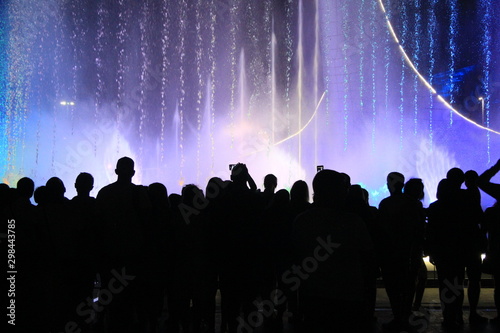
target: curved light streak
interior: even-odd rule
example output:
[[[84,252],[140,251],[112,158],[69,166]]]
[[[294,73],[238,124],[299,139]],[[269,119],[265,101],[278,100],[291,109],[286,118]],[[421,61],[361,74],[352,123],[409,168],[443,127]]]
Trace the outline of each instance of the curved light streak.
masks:
[[[466,117],[459,112],[436,91],[431,85],[428,81],[418,70],[413,63],[400,43],[389,19],[384,4],[383,6],[382,0],[378,0],[381,8],[384,14],[388,28],[395,42],[398,44],[400,52],[401,52],[406,62],[412,69],[419,78],[422,83],[450,110],[455,114],[462,118],[468,122],[480,128],[496,134],[500,135],[500,132],[494,130],[490,128],[480,125]]]
[[[272,146],[276,146],[289,140],[301,134],[309,125],[316,116],[319,108],[322,103],[322,102],[326,95],[327,91],[324,91],[316,107],[314,112],[311,116],[310,118],[304,126],[295,133],[273,144]],[[260,149],[246,155],[244,156],[248,156],[267,150],[267,148],[265,149]]]
[[[315,117],[322,102],[327,92],[328,91],[324,91],[316,107],[314,112],[308,121],[300,130],[293,134],[275,143],[274,146],[278,145],[300,134],[305,130]]]

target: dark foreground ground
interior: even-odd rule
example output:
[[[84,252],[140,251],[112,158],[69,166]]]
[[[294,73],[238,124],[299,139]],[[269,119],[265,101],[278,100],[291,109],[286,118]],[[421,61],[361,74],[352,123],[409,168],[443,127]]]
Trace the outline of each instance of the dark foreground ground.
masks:
[[[431,333],[450,332],[442,330],[441,323],[443,319],[439,299],[438,288],[427,288],[425,291],[421,310],[414,312],[414,316],[409,320],[413,324],[413,332],[422,333]],[[376,312],[377,322],[374,323],[372,332],[387,332],[382,329],[382,324],[388,322],[392,319],[392,314],[389,301],[384,288],[377,288],[377,305]],[[494,304],[493,297],[493,287],[482,288],[479,306],[479,313],[483,316],[489,319],[495,318],[497,314]],[[490,323],[478,326],[471,326],[468,321],[469,312],[467,298],[465,296],[464,307],[464,325],[462,329],[456,332],[463,333],[483,333],[500,332],[500,327]],[[287,324],[285,319],[284,333],[294,333],[293,326]],[[220,325],[220,312],[218,312],[218,320],[217,324]],[[265,332],[262,330],[255,330],[255,333]]]

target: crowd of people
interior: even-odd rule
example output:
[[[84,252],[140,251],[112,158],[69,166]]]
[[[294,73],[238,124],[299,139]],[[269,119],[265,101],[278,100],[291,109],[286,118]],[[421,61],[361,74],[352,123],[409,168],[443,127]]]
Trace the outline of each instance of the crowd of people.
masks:
[[[423,208],[424,184],[421,179],[405,179],[401,173],[392,172],[386,177],[390,196],[381,201],[378,208],[370,206],[368,191],[351,182],[349,175],[331,170],[321,170],[313,177],[311,202],[307,183],[301,180],[294,183],[290,191],[278,188],[278,180],[271,173],[264,178],[264,190],[259,190],[245,164],[236,164],[231,171],[231,180],[211,178],[204,190],[194,185],[183,186],[181,194],[169,194],[161,182],[145,186],[133,184],[134,160],[124,156],[116,164],[117,181],[100,189],[95,199],[89,195],[94,186],[92,174],[82,172],[75,180],[77,195],[70,200],[65,197],[65,184],[57,177],[50,178],[44,186],[36,187],[31,178],[20,178],[15,189],[1,183],[0,190],[1,212],[6,221],[15,222],[17,279],[16,284],[17,330],[21,332],[104,332],[116,333],[159,332],[159,327],[168,332],[216,332],[216,294],[220,292],[221,332],[281,332],[285,321],[298,332],[371,332],[375,320],[377,280],[382,279],[395,318],[382,326],[386,331],[412,331],[411,312],[420,308],[427,275],[423,257],[428,256],[437,269],[444,329],[455,333],[464,323],[463,304],[465,271],[468,279],[469,324],[484,325],[488,320],[477,313],[482,271],[492,274],[498,287],[500,276],[500,185],[490,181],[500,170],[500,161],[481,174],[453,167],[439,183],[436,201]],[[496,199],[498,203],[482,212],[480,189]],[[500,292],[495,289],[494,298],[497,311],[500,306]]]

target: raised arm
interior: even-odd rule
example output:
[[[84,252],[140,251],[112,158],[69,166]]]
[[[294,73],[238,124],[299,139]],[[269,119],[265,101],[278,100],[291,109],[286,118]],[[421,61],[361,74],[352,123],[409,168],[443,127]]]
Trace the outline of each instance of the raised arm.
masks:
[[[500,184],[492,183],[491,178],[497,174],[500,170],[500,158],[495,165],[481,174],[478,179],[478,187],[491,196],[497,200],[500,200]]]
[[[248,179],[247,177],[247,181],[250,188],[250,190],[255,191],[257,190],[257,186],[255,182],[247,170]]]

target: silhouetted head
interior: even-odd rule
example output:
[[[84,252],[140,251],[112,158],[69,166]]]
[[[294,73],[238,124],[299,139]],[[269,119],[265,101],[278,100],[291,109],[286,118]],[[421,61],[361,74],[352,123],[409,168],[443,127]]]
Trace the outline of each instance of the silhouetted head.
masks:
[[[348,187],[352,186],[351,185],[351,177],[346,173],[341,173],[341,174],[345,179],[345,181]]]
[[[74,185],[76,190],[79,195],[87,195],[87,197],[92,189],[93,189],[94,179],[92,175],[88,173],[84,172],[81,172],[77,177]]]
[[[409,180],[405,183],[404,189],[404,193],[410,197],[420,201],[421,200],[423,200],[424,196],[424,185],[422,181],[422,179],[417,178],[413,178]]]
[[[243,185],[241,184],[246,184],[246,183],[248,179],[248,170],[245,164],[239,163],[232,168],[231,173],[231,180],[236,184]]]
[[[127,157],[121,157],[117,162],[115,172],[117,175],[119,180],[130,181],[135,174],[134,166],[134,162],[131,158]]]
[[[264,181],[264,187],[265,191],[272,192],[273,194],[277,186],[277,178],[276,176],[272,174],[269,174],[265,176]]]
[[[405,179],[404,175],[398,172],[390,172],[387,177],[387,186],[389,191],[391,195],[396,194],[402,193],[402,190],[404,186],[405,180]]]
[[[170,204],[173,210],[174,208],[176,211],[181,203],[181,195],[180,195],[176,193],[173,193],[168,196]]]
[[[66,190],[63,181],[57,177],[52,177],[47,181],[46,185],[47,197],[51,202],[56,201],[63,200],[64,196]]]
[[[436,196],[438,200],[447,201],[453,198],[453,194],[455,190],[453,182],[446,178],[441,180],[438,185],[437,190]]]
[[[306,182],[302,180],[297,180],[293,185],[290,192],[291,202],[309,202],[309,190],[308,186]]]
[[[362,203],[366,204],[367,200],[365,196],[365,192],[364,192],[362,187],[358,184],[354,184],[349,187],[348,192],[348,196],[352,202]]]
[[[348,185],[345,176],[333,170],[324,169],[315,174],[312,185],[314,193],[313,198],[316,205],[326,207],[340,207],[344,206],[348,191]]]
[[[150,198],[153,205],[153,206],[166,205],[166,207],[169,207],[168,195],[167,188],[163,184],[156,182],[157,183],[153,183],[148,186],[148,193]]]
[[[456,188],[460,188],[465,179],[465,177],[464,173],[460,168],[454,167],[447,172],[446,177],[451,183],[452,187]]]
[[[34,184],[33,180],[27,177],[22,177],[17,183],[17,191],[19,196],[25,199],[29,199],[33,196],[34,188]]]
[[[467,188],[473,187],[477,187],[477,181],[479,177],[478,173],[476,171],[472,170],[467,170],[469,171],[465,172],[464,177],[465,184]]]
[[[148,192],[151,197],[167,197],[168,199],[168,194],[166,186],[161,183],[155,182],[157,183],[153,183],[148,186]]]
[[[37,187],[34,192],[34,200],[38,205],[42,205],[48,202],[48,195],[46,186],[39,186],[41,187]]]
[[[290,196],[289,192],[285,189],[280,189],[282,190],[277,191],[273,197],[270,204],[271,207],[283,207],[287,206],[290,202]]]
[[[9,196],[10,188],[7,184],[3,183],[0,183],[0,206],[2,206],[7,203]]]
[[[220,197],[226,185],[222,179],[218,177],[212,177],[207,183],[206,189],[205,191],[206,197],[210,200],[216,199]]]
[[[202,204],[204,200],[204,196],[202,190],[198,187],[196,185],[190,184],[183,187],[181,195],[182,197],[181,201],[182,203],[191,207],[202,207]]]

